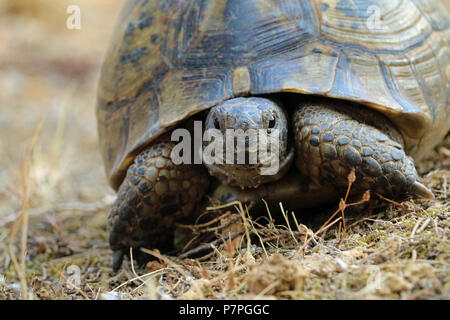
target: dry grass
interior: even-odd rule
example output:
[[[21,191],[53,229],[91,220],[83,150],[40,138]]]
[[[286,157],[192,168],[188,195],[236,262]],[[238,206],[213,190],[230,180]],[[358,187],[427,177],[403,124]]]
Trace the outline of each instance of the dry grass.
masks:
[[[397,203],[371,195],[372,205],[362,214],[352,215],[346,198],[329,211],[325,211],[312,223],[282,206],[278,210],[255,212],[238,203],[225,207],[213,207],[203,213],[195,226],[179,226],[194,235],[180,256],[166,256],[154,250],[142,250],[155,258],[142,269],[127,261],[119,274],[111,274],[111,253],[107,244],[106,221],[107,210],[115,195],[107,186],[98,149],[94,108],[96,83],[100,64],[116,16],[120,7],[120,1],[102,0],[69,1],[80,4],[83,15],[81,31],[68,31],[65,27],[65,3],[48,0],[3,1],[0,7],[0,40],[8,45],[0,49],[0,104],[3,108],[0,129],[0,299],[309,299],[450,299],[449,185],[450,179],[450,137],[418,166],[426,185],[433,190],[437,198],[431,201],[413,200]],[[361,200],[368,201],[368,194]]]
[[[433,165],[433,170],[424,176],[426,183],[435,193],[438,199],[431,201],[407,201],[395,204],[380,199],[364,214],[345,216],[346,224],[340,224],[343,220],[343,211],[351,205],[343,199],[335,212],[323,217],[324,223],[313,230],[281,206],[279,213],[267,211],[251,216],[248,209],[240,203],[208,208],[197,224],[192,226],[179,225],[194,232],[193,240],[185,248],[184,253],[176,257],[163,255],[154,250],[141,249],[155,258],[143,268],[136,269],[131,259],[117,276],[110,272],[111,253],[107,247],[104,225],[107,207],[90,211],[69,212],[62,210],[55,214],[51,223],[47,218],[52,213],[47,211],[34,218],[36,224],[30,226],[27,245],[26,263],[5,263],[5,268],[0,269],[5,279],[0,289],[0,298],[17,299],[22,291],[22,298],[62,299],[304,299],[449,299],[449,205],[447,183],[449,176],[448,157],[441,158],[437,151],[429,162],[422,165]],[[76,285],[66,266],[79,266],[80,283]],[[436,149],[446,155],[450,142],[448,138],[446,144]],[[25,220],[18,218],[9,237],[14,238],[17,226]],[[25,253],[23,241],[17,241],[17,247],[23,258]],[[10,229],[3,229],[2,234],[8,234]],[[349,186],[354,181],[350,175]],[[366,194],[361,201],[368,201]]]

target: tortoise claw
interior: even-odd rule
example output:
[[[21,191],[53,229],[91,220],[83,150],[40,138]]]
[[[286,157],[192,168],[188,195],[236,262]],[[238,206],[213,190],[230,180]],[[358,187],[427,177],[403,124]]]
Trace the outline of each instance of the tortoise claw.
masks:
[[[117,250],[113,252],[112,266],[113,272],[117,273],[122,265],[124,253],[122,250]]]
[[[416,195],[426,199],[434,199],[434,195],[431,190],[421,183],[417,181],[415,181],[412,187],[413,187],[413,193]]]

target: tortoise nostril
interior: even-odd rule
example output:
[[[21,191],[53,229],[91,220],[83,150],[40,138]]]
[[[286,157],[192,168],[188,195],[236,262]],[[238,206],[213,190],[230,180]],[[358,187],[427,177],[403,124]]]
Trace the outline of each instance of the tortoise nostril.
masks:
[[[269,121],[268,128],[270,128],[270,129],[275,127],[275,119],[272,115],[272,117]]]
[[[218,118],[215,118],[214,121],[214,125],[216,129],[220,129],[220,124]]]
[[[245,131],[253,126],[251,124],[247,119],[239,119],[236,123],[234,127],[236,129],[241,129]]]

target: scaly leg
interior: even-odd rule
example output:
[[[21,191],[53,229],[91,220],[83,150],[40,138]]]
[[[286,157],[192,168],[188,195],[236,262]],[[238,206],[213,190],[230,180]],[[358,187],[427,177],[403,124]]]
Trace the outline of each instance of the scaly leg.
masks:
[[[124,254],[128,254],[130,249],[145,246],[149,248],[170,249],[173,245],[173,235],[174,223],[190,215],[205,193],[209,183],[208,176],[204,167],[186,164],[174,165],[169,157],[174,144],[170,142],[157,142],[141,153],[136,157],[134,163],[129,167],[126,177],[119,189],[116,201],[111,207],[108,218],[108,228],[110,236],[109,240],[111,248],[114,252],[113,259],[113,270],[116,271],[120,268]]]
[[[345,190],[348,184],[347,176],[354,167],[357,179],[352,188],[353,194],[361,193],[368,189],[386,196],[396,198],[402,198],[408,195],[417,195],[428,198],[433,198],[431,191],[419,182],[413,159],[405,154],[402,137],[393,124],[384,116],[368,108],[349,102],[328,99],[312,98],[300,106],[293,116],[293,128],[297,153],[296,164],[302,176],[315,186],[334,185],[337,189]]]

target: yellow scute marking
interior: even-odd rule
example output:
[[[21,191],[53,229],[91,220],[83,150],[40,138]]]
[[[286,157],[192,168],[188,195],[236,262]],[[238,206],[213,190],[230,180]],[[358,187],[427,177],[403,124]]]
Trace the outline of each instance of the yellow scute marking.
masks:
[[[232,83],[233,91],[234,95],[236,96],[248,93],[250,90],[251,83],[250,80],[250,76],[248,68],[244,66],[241,66],[236,68],[233,73]]]

